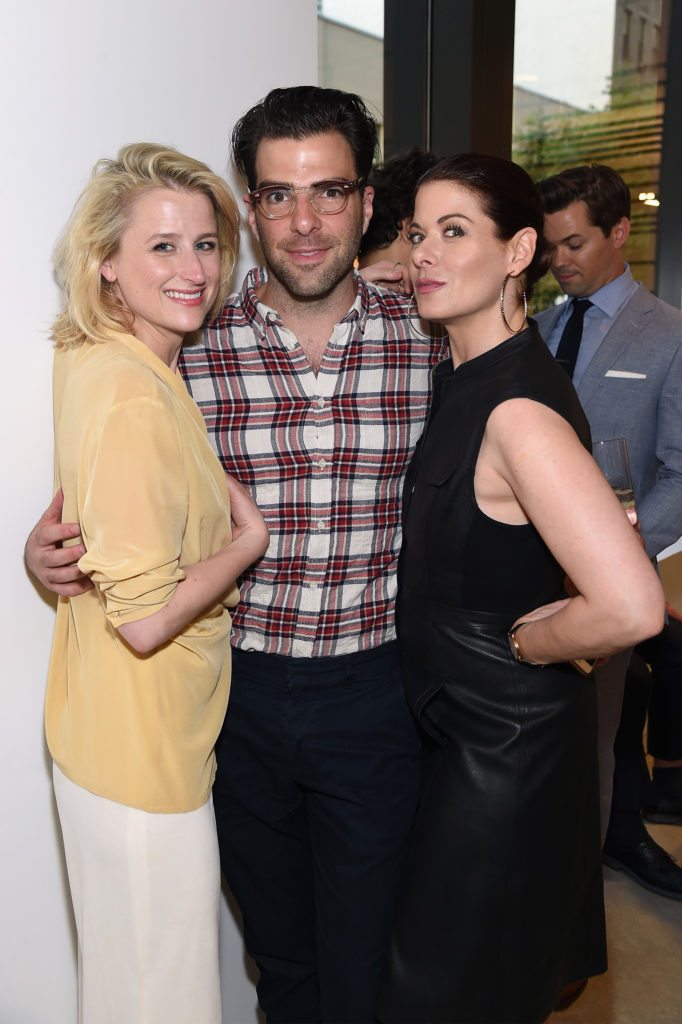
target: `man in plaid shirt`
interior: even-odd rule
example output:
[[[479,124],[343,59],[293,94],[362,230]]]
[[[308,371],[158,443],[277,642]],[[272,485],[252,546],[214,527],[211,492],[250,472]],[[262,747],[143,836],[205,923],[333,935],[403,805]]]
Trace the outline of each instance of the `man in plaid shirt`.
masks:
[[[253,270],[204,333],[202,343],[184,348],[180,367],[226,471],[248,486],[270,529],[270,549],[240,580],[241,601],[233,622],[233,681],[228,714],[217,746],[218,766],[214,795],[222,868],[244,915],[246,946],[260,968],[259,1001],[270,1022],[371,1022],[417,796],[420,744],[402,694],[394,621],[402,479],[426,415],[432,366],[446,350],[424,333],[406,299],[368,285],[353,273],[353,261],[372,212],[372,189],[365,186],[377,144],[375,124],[359,97],[335,90],[301,87],[275,90],[240,119],[232,136],[234,161],[248,183],[248,221],[264,253],[265,270]],[[45,585],[65,593],[80,585],[55,544],[66,535],[53,517],[41,520],[26,548],[29,564]]]

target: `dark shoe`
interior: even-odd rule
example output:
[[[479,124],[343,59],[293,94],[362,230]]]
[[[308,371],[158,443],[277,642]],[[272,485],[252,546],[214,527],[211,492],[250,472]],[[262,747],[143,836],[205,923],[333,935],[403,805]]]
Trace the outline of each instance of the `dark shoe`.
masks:
[[[643,810],[642,815],[645,820],[650,822],[659,824],[682,825],[682,799],[670,799],[662,797],[658,797],[655,803]]]
[[[559,1000],[554,1008],[555,1012],[561,1012],[573,1005],[586,989],[588,982],[588,978],[583,978],[564,987],[561,992]]]
[[[624,872],[645,888],[662,896],[682,900],[682,868],[677,864],[676,860],[649,836],[634,845],[618,847],[605,843],[602,862],[611,868]]]

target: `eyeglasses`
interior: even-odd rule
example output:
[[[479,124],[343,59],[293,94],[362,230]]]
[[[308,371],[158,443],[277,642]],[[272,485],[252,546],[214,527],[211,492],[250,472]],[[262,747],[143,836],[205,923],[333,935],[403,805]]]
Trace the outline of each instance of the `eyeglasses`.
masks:
[[[290,216],[296,207],[298,193],[306,193],[310,204],[319,213],[325,215],[340,213],[347,207],[349,196],[362,186],[365,178],[359,178],[353,181],[342,179],[334,179],[323,181],[307,187],[295,187],[287,185],[278,185],[266,186],[249,192],[250,199],[268,219],[278,219]]]

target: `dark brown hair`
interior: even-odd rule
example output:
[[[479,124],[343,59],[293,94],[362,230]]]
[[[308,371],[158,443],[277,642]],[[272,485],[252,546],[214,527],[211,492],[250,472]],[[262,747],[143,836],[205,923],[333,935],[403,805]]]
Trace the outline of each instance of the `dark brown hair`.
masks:
[[[585,203],[591,224],[600,228],[604,236],[608,237],[614,227],[623,217],[630,218],[631,212],[631,196],[627,185],[616,171],[605,165],[594,163],[568,169],[538,182],[538,186],[545,213],[551,214],[563,210],[574,203],[581,201]]]
[[[266,97],[244,114],[234,127],[232,135],[232,151],[234,163],[251,190],[256,187],[256,157],[259,144],[264,139],[293,139],[302,140],[316,135],[337,132],[347,140],[353,156],[357,176],[365,179],[369,176],[378,143],[376,122],[359,96],[344,91],[313,86],[299,86],[273,89]]]
[[[465,153],[446,158],[425,173],[418,183],[418,187],[433,181],[450,181],[478,196],[484,213],[495,223],[497,238],[506,242],[524,227],[533,227],[537,233],[537,243],[533,259],[521,277],[528,299],[532,294],[533,286],[548,270],[551,256],[543,235],[543,209],[538,191],[529,175],[518,165],[508,160],[485,154]]]
[[[438,163],[439,158],[432,153],[415,147],[408,152],[394,156],[373,170],[368,183],[374,187],[373,212],[368,228],[361,242],[359,254],[388,246],[398,237],[404,221],[412,216],[414,208],[414,200],[417,183],[426,171]]]

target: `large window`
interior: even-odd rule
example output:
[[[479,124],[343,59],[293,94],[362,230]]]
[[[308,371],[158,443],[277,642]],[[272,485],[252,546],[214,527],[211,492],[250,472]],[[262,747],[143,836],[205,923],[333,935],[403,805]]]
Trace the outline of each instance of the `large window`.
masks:
[[[341,89],[359,94],[380,124],[380,139],[383,143],[383,60],[384,0],[318,0],[318,85]]]
[[[537,179],[574,165],[595,162],[608,164],[621,173],[632,194],[632,232],[626,253],[635,277],[652,289],[655,284],[655,260],[659,205],[659,188],[666,78],[665,60],[670,0],[575,0],[568,6],[562,0],[516,0],[516,23],[514,69],[513,157]],[[537,293],[537,307],[549,304],[561,291],[552,278],[546,277]]]

